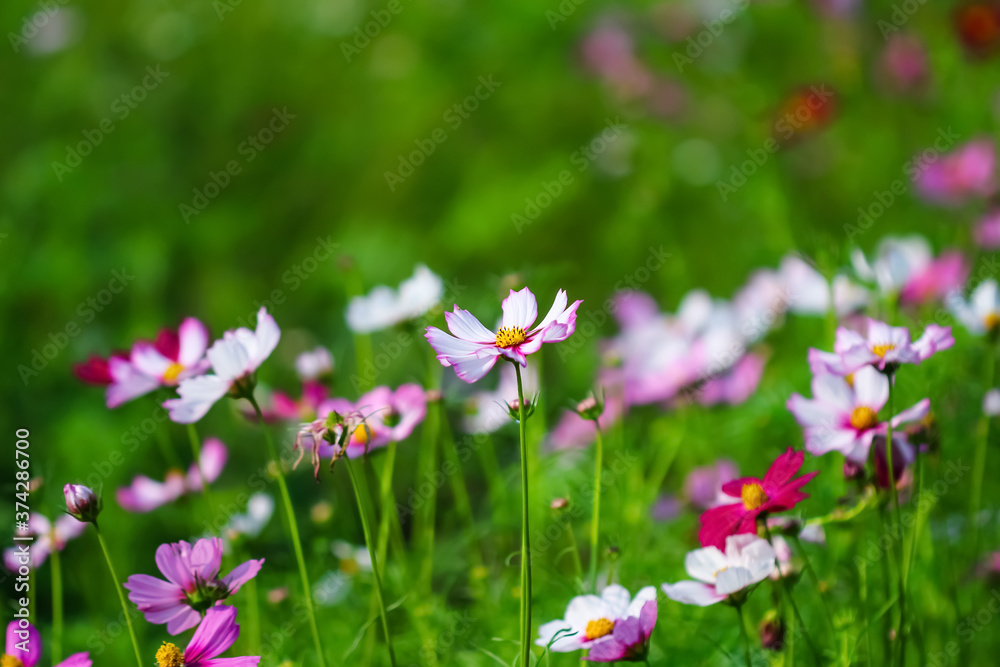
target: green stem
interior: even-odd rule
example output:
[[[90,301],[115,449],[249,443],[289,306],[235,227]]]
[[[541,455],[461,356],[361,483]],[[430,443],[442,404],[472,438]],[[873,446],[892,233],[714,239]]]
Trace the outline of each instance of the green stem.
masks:
[[[188,435],[190,442],[195,466],[198,471],[199,479],[203,496],[208,506],[209,513],[214,515],[214,506],[208,481],[203,472],[201,466],[201,441],[194,423],[188,423],[187,428]],[[263,421],[258,410],[258,418],[263,429]]]
[[[172,448],[166,424],[156,427],[155,436],[157,443],[166,462],[170,468],[182,469],[182,465],[177,454]]]
[[[61,571],[60,554],[58,547],[54,547],[51,552],[53,623],[53,639],[52,662],[57,664],[62,658],[63,611],[62,575]]]
[[[595,463],[594,496],[591,527],[590,574],[591,592],[597,596],[597,573],[599,557],[598,547],[599,537],[600,507],[601,479],[602,475],[603,443],[601,430],[596,418],[594,422],[596,431],[595,452]]]
[[[736,604],[735,608],[737,612],[740,631],[744,646],[745,659],[746,667],[752,667],[750,640],[746,628],[744,616],[742,610],[742,604]]]
[[[803,559],[805,568],[811,579],[816,589],[817,595],[821,601],[825,619],[831,631],[835,631],[833,620],[827,601],[820,589],[820,581],[813,567],[806,551],[802,546],[801,542],[798,535],[793,535],[792,539]]]
[[[974,472],[970,509],[970,524],[972,532],[972,557],[977,558],[979,530],[977,516],[981,506],[983,486],[990,426],[990,417],[985,414],[981,414],[977,431],[977,438],[973,468]],[[993,384],[995,361],[995,344],[991,339],[987,344],[985,376],[985,391],[989,391]]]
[[[132,619],[124,593],[124,589],[115,571],[112,560],[103,535],[95,521],[94,525],[102,551],[106,561],[117,593],[122,607],[131,640],[137,661],[138,667],[144,667],[144,663],[134,629]]]
[[[893,429],[892,420],[893,416],[894,378],[893,374],[888,374],[889,387],[888,392],[888,416],[886,442],[886,458],[891,500],[893,508],[893,519],[896,525],[896,529],[902,531],[901,513],[896,485],[893,457]],[[906,641],[903,635],[905,626],[906,603],[905,580],[903,572],[902,553],[904,549],[900,548],[899,559],[896,563],[897,567],[897,578],[899,601],[899,609],[898,624],[896,630],[896,639],[899,643],[901,660],[905,660],[905,645]],[[891,548],[895,560],[895,548]]]
[[[396,666],[395,657],[391,635],[389,628],[382,588],[379,563],[375,545],[372,538],[366,504],[360,491],[355,472],[349,458],[345,457],[344,459],[352,485],[357,503],[363,531],[366,543],[372,563],[372,568],[382,625],[387,645],[391,665]]]
[[[577,578],[580,580],[582,586],[582,565],[578,545],[574,531],[572,519],[566,518],[566,527],[572,551],[573,559]]]
[[[794,599],[792,591],[787,577],[783,576],[781,572],[780,563],[775,553],[775,567],[785,599],[792,608],[796,623],[802,627],[802,631],[808,645],[814,656],[816,664],[822,664],[822,659],[819,651],[808,632]],[[765,518],[762,522],[767,540],[773,548],[774,544],[770,529]]]
[[[521,667],[530,667],[531,613],[531,572],[529,530],[529,486],[528,453],[526,434],[526,416],[520,365],[514,362],[517,382],[519,405],[520,462],[521,466],[522,504],[521,576],[520,594],[521,598],[520,627],[521,659]]]
[[[297,523],[282,465],[282,461],[278,454],[270,431],[266,426],[259,405],[251,393],[247,397],[254,409],[259,423],[264,434],[269,456],[274,463],[275,471],[291,537],[298,567],[317,657],[320,666],[325,667],[325,660],[316,619],[311,587],[306,566]]]
[[[386,455],[380,485],[380,501],[381,509],[377,547],[378,561],[381,567],[380,576],[384,576],[384,571],[389,539],[391,514],[395,511],[395,506],[392,486],[397,446],[396,441],[390,441],[386,448]]]

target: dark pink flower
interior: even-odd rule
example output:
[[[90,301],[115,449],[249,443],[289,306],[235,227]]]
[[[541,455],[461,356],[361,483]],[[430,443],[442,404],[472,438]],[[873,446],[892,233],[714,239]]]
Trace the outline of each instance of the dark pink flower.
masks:
[[[204,619],[200,624],[183,652],[175,644],[164,642],[157,652],[156,657],[158,667],[246,667],[259,664],[261,658],[257,656],[222,658],[216,657],[230,648],[239,637],[239,625],[235,622],[237,611],[234,606],[218,605],[207,610]]]
[[[987,249],[995,249],[1000,248],[1000,209],[993,209],[980,219],[976,224],[973,232],[976,243],[982,248]]]
[[[799,490],[818,473],[814,472],[792,479],[801,467],[804,459],[804,453],[789,448],[770,468],[763,479],[748,477],[733,480],[722,486],[723,493],[741,501],[736,503],[721,505],[708,510],[699,517],[702,525],[698,538],[704,547],[713,546],[720,549],[724,548],[728,536],[739,534],[757,534],[756,521],[759,515],[787,511],[809,496]]]
[[[199,539],[193,546],[184,541],[161,545],[157,550],[155,560],[166,581],[143,574],[131,575],[124,585],[130,592],[128,597],[145,616],[148,623],[167,624],[167,631],[174,636],[203,622],[200,615],[236,592],[260,571],[265,559],[245,561],[224,577],[219,577],[221,567],[223,544],[220,538]]]
[[[109,359],[96,355],[92,355],[84,362],[78,363],[73,365],[73,372],[76,377],[85,383],[97,386],[109,386],[113,381],[109,368]],[[112,353],[111,357],[128,361],[129,352],[117,351]]]

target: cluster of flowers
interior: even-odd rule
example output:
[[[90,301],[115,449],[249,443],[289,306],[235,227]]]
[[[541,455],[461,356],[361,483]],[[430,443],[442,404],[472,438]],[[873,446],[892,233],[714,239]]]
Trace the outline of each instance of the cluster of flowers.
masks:
[[[962,292],[969,270],[960,253],[947,252],[935,257],[925,239],[885,238],[871,261],[858,251],[853,257],[855,279],[839,273],[830,282],[800,257],[787,256],[776,270],[758,270],[730,302],[714,299],[701,290],[686,295],[675,315],[662,313],[651,297],[639,292],[619,292],[612,304],[622,332],[602,345],[604,365],[597,376],[609,400],[590,399],[568,414],[548,436],[555,448],[592,443],[595,428],[606,428],[632,407],[653,404],[671,408],[693,399],[705,405],[741,403],[756,390],[765,356],[753,348],[788,312],[841,317],[833,352],[809,351],[813,398],[792,394],[787,406],[804,429],[805,451],[817,456],[839,451],[846,459],[845,474],[862,477],[870,464],[877,487],[895,489],[919,450],[913,443],[931,409],[927,397],[900,413],[880,417],[889,401],[897,370],[904,364],[918,364],[955,344],[950,329],[933,323],[914,341],[908,330],[861,316],[879,297],[908,306],[943,301],[972,334],[1000,334],[1000,292],[995,281],[983,281],[966,301]],[[295,364],[303,384],[299,400],[279,392],[265,392],[264,409],[255,401],[256,371],[277,346],[282,332],[263,307],[255,328],[230,330],[210,346],[207,328],[194,318],[106,359],[94,357],[75,369],[82,381],[105,386],[109,408],[161,388],[177,393],[163,402],[174,422],[193,424],[224,396],[248,400],[247,417],[300,422],[295,444],[301,460],[308,450],[317,477],[323,460],[352,459],[408,438],[441,393],[415,384],[376,387],[355,401],[330,396],[324,382],[333,371],[333,358],[323,347],[302,354]],[[789,511],[808,496],[800,490],[816,473],[796,477],[805,454],[788,449],[761,478],[741,477],[724,465],[691,473],[687,492],[694,504],[707,508],[701,516],[700,549],[690,552],[684,565],[695,581],[661,585],[667,598],[697,606],[726,601],[739,608],[759,581],[782,576],[791,557],[780,535],[770,536],[771,528],[805,538],[814,525],[773,515]],[[495,332],[459,306],[444,314],[450,334],[430,325],[424,332],[440,363],[466,383],[479,382],[500,361],[505,361],[498,389],[473,394],[466,429],[489,432],[532,407],[523,397],[538,392],[538,378],[528,360],[543,344],[563,342],[574,333],[581,300],[571,304],[562,289],[540,321],[535,297],[526,287],[502,300],[502,317]],[[162,544],[154,558],[166,581],[140,574],[128,578],[129,597],[150,623],[165,624],[170,635],[197,628],[186,650],[166,642],[157,654],[159,665],[209,665],[237,639],[236,608],[223,603],[259,572],[264,559],[248,561],[221,577],[222,538]],[[563,619],[541,625],[536,643],[556,651],[586,650],[591,661],[644,660],[657,614],[655,588],[645,587],[634,597],[618,584],[572,600]],[[441,280],[420,266],[398,291],[383,287],[350,303],[347,320],[357,334],[412,321],[431,311],[441,301]],[[162,483],[141,475],[115,495],[126,511],[147,512],[204,488],[220,476],[228,454],[222,442],[210,438],[188,472],[168,471]],[[27,531],[40,537],[32,549],[32,566],[82,532],[85,525],[64,517],[54,523],[34,514]],[[66,486],[69,514],[95,526],[101,502],[87,488]],[[259,657],[227,659],[226,664],[257,664]],[[7,567],[17,568],[15,553],[5,552]]]

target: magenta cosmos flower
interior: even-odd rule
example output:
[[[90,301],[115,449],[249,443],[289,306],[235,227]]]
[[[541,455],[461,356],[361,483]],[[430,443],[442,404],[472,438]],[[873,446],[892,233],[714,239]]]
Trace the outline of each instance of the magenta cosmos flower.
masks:
[[[472,314],[455,306],[454,312],[444,314],[452,336],[433,326],[427,327],[425,335],[443,366],[453,366],[459,378],[468,383],[474,382],[485,376],[501,356],[519,364],[523,367],[527,365],[526,356],[538,351],[543,343],[562,342],[575,332],[576,314],[582,299],[569,306],[565,290],[559,290],[550,310],[538,325],[531,328],[537,318],[537,300],[527,287],[518,292],[511,290],[509,295],[502,303],[502,325],[496,333],[489,330]]]
[[[214,482],[222,472],[228,457],[228,452],[224,444],[216,438],[207,438],[203,445],[199,464],[192,463],[187,473],[175,469],[168,471],[163,482],[156,481],[144,475],[136,476],[129,486],[117,489],[116,498],[120,506],[130,512],[145,513],[172,502],[184,495],[202,491],[202,474],[210,484]]]
[[[202,613],[236,592],[260,571],[264,559],[245,561],[225,577],[219,577],[224,546],[220,538],[199,539],[193,546],[184,541],[161,545],[156,552],[155,560],[166,581],[143,574],[131,575],[124,585],[130,592],[128,597],[145,616],[148,623],[167,624],[167,631],[172,635],[176,635],[199,624]]]
[[[4,651],[0,659],[1,667],[35,667],[38,663],[42,654],[41,638],[34,626],[28,623],[26,628],[21,628],[19,621],[11,621],[7,626]],[[92,662],[87,652],[82,652],[70,656],[53,667],[92,667]]]
[[[878,414],[887,401],[889,392],[889,378],[871,366],[865,366],[854,373],[851,382],[840,376],[825,374],[815,376],[812,381],[813,398],[809,399],[794,393],[786,404],[804,430],[806,449],[812,454],[819,456],[836,450],[853,462],[863,464],[867,461],[873,438],[878,434],[886,434],[888,423],[879,421]],[[926,398],[891,418],[891,423],[894,429],[905,423],[922,419],[929,413],[930,401]]]
[[[778,458],[762,479],[750,477],[739,478],[726,483],[722,488],[723,493],[741,501],[712,508],[701,514],[700,521],[702,526],[699,532],[699,540],[704,547],[713,546],[722,550],[725,546],[727,537],[737,534],[757,534],[756,521],[759,515],[786,511],[809,497],[799,490],[818,473],[814,472],[792,479],[801,467],[804,459],[804,453],[789,449]]]
[[[278,344],[281,332],[275,321],[262,306],[258,312],[255,332],[243,327],[225,333],[223,338],[215,341],[207,353],[214,374],[202,375],[183,380],[177,390],[180,398],[164,401],[163,406],[169,410],[171,420],[178,423],[193,423],[199,421],[218,400],[234,392],[243,395],[252,389],[256,381],[255,372],[270,355]]]
[[[893,372],[898,365],[906,363],[918,364],[935,353],[953,347],[954,341],[950,327],[944,327],[934,324],[929,325],[919,339],[912,342],[909,330],[904,327],[892,327],[885,323],[868,318],[867,338],[855,331],[841,327],[837,330],[833,354],[810,348],[808,357],[812,372],[817,375],[827,373],[844,376],[851,374],[865,366],[871,365],[884,372]]]
[[[235,607],[223,605],[208,608],[204,619],[198,627],[186,648],[182,651],[172,643],[164,642],[156,654],[157,667],[245,667],[259,664],[261,657],[255,656],[220,658],[216,657],[230,648],[239,636],[239,625],[235,622],[237,611]]]
[[[154,341],[136,341],[127,360],[113,355],[108,361],[107,371],[111,381],[106,390],[106,403],[109,408],[113,408],[164,386],[171,387],[188,378],[200,375],[208,369],[209,363],[205,358],[208,341],[208,330],[199,320],[191,317],[185,319],[176,331],[168,329],[161,330]]]
[[[629,661],[642,661],[648,652],[648,641],[657,619],[656,589],[651,586],[641,589],[633,599],[628,590],[616,583],[605,588],[599,596],[591,594],[578,596],[571,600],[562,619],[549,622],[540,626],[536,645],[549,648],[554,652],[589,651],[585,660],[600,662]]]

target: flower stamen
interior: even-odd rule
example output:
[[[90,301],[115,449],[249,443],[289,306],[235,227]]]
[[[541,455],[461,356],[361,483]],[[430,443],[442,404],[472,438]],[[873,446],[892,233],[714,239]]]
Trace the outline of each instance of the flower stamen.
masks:
[[[374,437],[374,429],[364,422],[355,428],[352,434],[352,442],[356,444],[366,445],[370,444]]]
[[[3,654],[0,658],[0,667],[23,667],[23,662],[19,659],[13,656],[7,654]]]
[[[184,667],[184,658],[183,653],[174,643],[164,642],[157,652],[155,657],[157,662],[157,667]]]
[[[871,348],[873,353],[880,357],[884,357],[887,352],[894,350],[896,346],[892,343],[888,344],[875,345]]]
[[[747,510],[755,510],[761,507],[769,499],[761,485],[754,483],[744,484],[741,490],[741,498],[744,505]]]
[[[1000,314],[992,312],[984,317],[984,324],[987,331],[992,332],[996,332],[1000,327]]]
[[[858,406],[852,411],[850,419],[851,426],[859,431],[869,429],[873,427],[877,424],[877,415],[874,410],[866,406]]]
[[[163,372],[163,381],[170,384],[176,383],[179,376],[184,370],[185,368],[181,363],[174,362]]]
[[[585,631],[585,636],[588,641],[600,638],[609,634],[613,631],[615,622],[606,618],[601,618],[596,620],[592,620],[588,622]]]
[[[526,333],[524,329],[520,327],[501,327],[496,334],[496,346],[504,349],[509,348],[522,343],[526,341]]]

